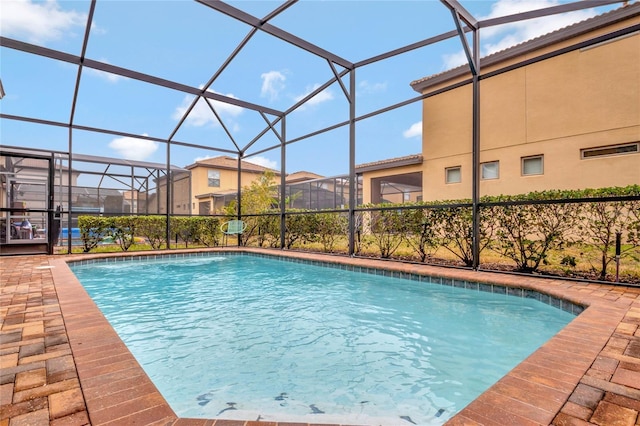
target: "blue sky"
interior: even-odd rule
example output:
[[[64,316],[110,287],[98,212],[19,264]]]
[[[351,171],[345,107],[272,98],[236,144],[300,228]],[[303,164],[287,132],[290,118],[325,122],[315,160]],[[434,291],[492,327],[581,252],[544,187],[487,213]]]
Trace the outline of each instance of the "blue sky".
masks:
[[[85,57],[196,87],[203,87],[249,32],[250,27],[194,1],[130,1],[98,0]],[[300,0],[269,23],[354,63],[456,28],[449,12],[439,1],[340,1]],[[210,91],[283,111],[334,76],[326,61],[262,32],[258,32],[212,85]],[[82,77],[73,124],[165,138],[170,136],[194,97],[180,92],[85,68]],[[69,123],[77,66],[0,47],[0,74],[6,95],[0,102],[1,113]],[[409,82],[465,63],[459,39],[454,39],[356,69],[356,112],[359,116],[417,96]],[[0,33],[4,36],[80,56],[90,1],[28,0],[2,0],[0,7]],[[358,164],[421,152],[421,106],[419,102],[357,123],[356,160]],[[287,173],[305,170],[328,176],[348,173],[348,130],[347,126],[287,146]],[[73,131],[73,150],[79,153],[166,163],[167,145],[146,140],[82,131]],[[486,29],[481,32],[483,56],[617,7],[609,6]],[[287,117],[287,140],[348,120],[349,106],[341,87],[336,83]],[[68,130],[4,119],[0,121],[1,144],[68,151]],[[201,100],[172,140],[234,150],[234,145],[213,113]],[[216,102],[215,108],[236,143],[243,147],[267,126],[262,116],[254,111]],[[459,0],[478,20],[561,4],[560,0]],[[170,151],[172,165],[185,166],[201,158],[223,154],[219,152],[174,146]],[[261,18],[282,4],[278,1],[229,1],[235,7]],[[280,169],[280,149],[253,156],[248,161]],[[279,142],[270,131],[248,150],[249,154],[275,145]]]

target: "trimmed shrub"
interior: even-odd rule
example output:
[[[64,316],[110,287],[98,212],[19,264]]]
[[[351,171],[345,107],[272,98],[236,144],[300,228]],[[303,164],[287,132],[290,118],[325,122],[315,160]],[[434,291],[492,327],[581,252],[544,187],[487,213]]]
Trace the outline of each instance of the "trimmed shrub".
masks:
[[[398,209],[384,209],[386,210],[375,211],[371,212],[369,225],[373,240],[373,244],[377,247],[382,258],[390,258],[400,246],[405,238],[406,228],[404,220],[404,210]],[[392,204],[383,203],[377,207],[387,207],[392,206]]]
[[[579,208],[578,204],[564,203],[557,204],[523,204],[491,206],[486,209],[497,227],[495,237],[490,244],[490,248],[507,258],[515,261],[517,271],[530,273],[537,271],[541,264],[546,262],[547,256],[551,250],[560,249],[567,240],[568,233],[575,227],[578,218]],[[484,202],[499,201],[527,201],[560,200],[566,198],[568,194],[562,191],[534,192],[520,196],[487,198]]]
[[[195,241],[207,247],[219,246],[221,241],[222,232],[220,228],[221,222],[218,217],[203,216],[189,217],[193,224],[190,228],[194,233],[193,237]]]
[[[137,216],[138,223],[137,225],[137,229],[140,235],[144,236],[150,245],[154,250],[160,249],[166,242],[166,216]]]
[[[592,269],[597,273],[600,280],[606,280],[608,266],[616,259],[615,249],[616,234],[620,233],[625,244],[621,249],[621,258],[637,256],[636,250],[640,245],[640,200],[624,200],[622,201],[606,201],[581,204],[580,215],[577,228],[580,242],[597,248],[600,258],[599,266],[592,265]],[[608,188],[580,191],[581,197],[603,197],[626,196],[640,196],[640,185],[632,185],[624,188]]]
[[[138,221],[138,216],[118,216],[116,217],[112,217],[106,218],[107,222],[109,225],[109,229],[108,233],[118,244],[123,251],[127,251],[134,243]]]
[[[109,224],[107,218],[95,216],[78,216],[78,225],[83,246],[83,252],[88,253],[100,243],[109,233]]]

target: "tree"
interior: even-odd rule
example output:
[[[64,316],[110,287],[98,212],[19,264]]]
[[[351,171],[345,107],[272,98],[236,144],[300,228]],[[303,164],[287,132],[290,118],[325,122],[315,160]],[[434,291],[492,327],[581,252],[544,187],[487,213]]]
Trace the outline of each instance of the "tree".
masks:
[[[258,179],[254,181],[248,186],[243,187],[241,194],[241,212],[243,216],[248,215],[266,213],[272,210],[278,204],[277,193],[277,189],[275,185],[275,174],[270,171],[266,171]],[[258,234],[260,222],[257,217],[242,217],[247,226],[243,234],[239,236],[242,245],[247,245],[250,239]],[[237,200],[225,207],[225,214],[232,218],[237,217]]]

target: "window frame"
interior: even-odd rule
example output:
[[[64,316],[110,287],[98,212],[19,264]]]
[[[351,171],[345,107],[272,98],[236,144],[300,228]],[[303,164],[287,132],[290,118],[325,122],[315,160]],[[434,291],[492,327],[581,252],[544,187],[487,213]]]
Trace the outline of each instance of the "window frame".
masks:
[[[632,142],[617,144],[601,146],[597,147],[585,148],[580,149],[580,158],[583,160],[596,158],[616,156],[632,154],[636,154],[640,153],[640,142]],[[629,151],[606,153],[599,154],[596,152],[600,151],[613,150],[628,147],[632,147],[635,146],[635,150]],[[585,152],[591,152],[589,151],[597,153],[595,155],[591,155],[585,156]]]
[[[499,160],[496,160],[492,161],[484,162],[480,163],[481,173],[481,180],[496,180],[500,178],[500,165]],[[486,177],[485,174],[485,166],[490,164],[495,164],[496,166],[496,176],[494,177]]]
[[[220,171],[215,169],[208,169],[207,172],[207,187],[211,187],[218,188],[221,186]],[[217,174],[217,177],[211,177],[212,173]],[[217,185],[216,186],[215,181],[217,181]],[[214,184],[211,183],[213,182]]]
[[[525,177],[528,176],[537,176],[544,175],[544,154],[539,154],[537,155],[527,156],[521,157],[521,176]],[[525,162],[528,160],[533,160],[535,159],[540,159],[540,172],[538,173],[525,173]]]
[[[455,184],[460,183],[462,182],[462,178],[461,167],[463,166],[453,166],[451,167],[445,167],[445,184]],[[458,180],[456,181],[450,181],[449,178],[449,172],[453,170],[457,170],[459,174],[458,176]]]

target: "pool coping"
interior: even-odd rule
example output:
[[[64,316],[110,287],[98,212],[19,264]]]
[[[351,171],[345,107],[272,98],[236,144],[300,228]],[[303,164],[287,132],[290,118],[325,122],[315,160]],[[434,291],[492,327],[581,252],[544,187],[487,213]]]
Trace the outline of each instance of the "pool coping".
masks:
[[[457,286],[486,283],[526,296],[526,291],[533,291],[586,309],[551,339],[448,421],[447,424],[550,424],[565,419],[581,419],[593,401],[580,405],[579,394],[586,388],[604,390],[588,415],[610,415],[618,405],[605,401],[607,393],[619,395],[637,403],[622,404],[623,408],[634,412],[637,420],[640,409],[640,358],[640,352],[637,357],[625,355],[631,342],[640,344],[640,289],[543,278],[437,267],[433,266],[311,253],[251,248],[210,249],[182,250],[178,252],[151,252],[57,256],[49,257],[50,269],[90,423],[96,425],[121,424],[247,426],[252,425],[295,425],[287,422],[268,422],[178,418],[72,273],[67,262],[165,256],[180,257],[218,253],[248,253],[311,263],[318,262],[343,268],[389,271],[400,278],[439,277],[440,284]],[[618,359],[615,368],[598,366],[600,359]],[[629,338],[627,344],[622,346],[620,334]],[[625,410],[624,415],[634,415]]]

